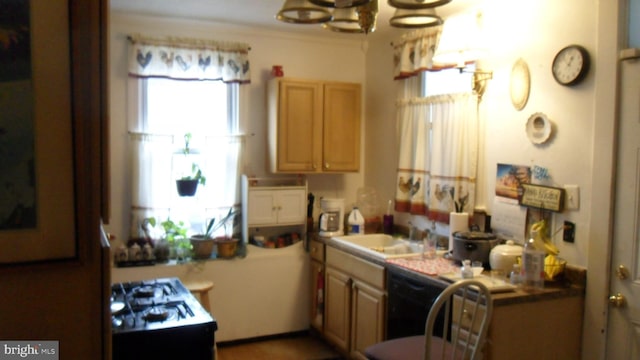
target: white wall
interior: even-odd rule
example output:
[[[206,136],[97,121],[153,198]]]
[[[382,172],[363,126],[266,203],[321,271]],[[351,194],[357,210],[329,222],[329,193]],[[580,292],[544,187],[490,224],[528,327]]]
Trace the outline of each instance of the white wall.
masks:
[[[486,122],[485,160],[479,175],[479,206],[485,206],[491,214],[496,163],[510,163],[548,167],[554,185],[575,184],[580,187],[580,207],[578,211],[566,211],[555,216],[554,230],[565,220],[576,223],[575,244],[563,243],[559,232],[554,238],[562,256],[572,264],[585,267],[588,271],[584,321],[583,358],[604,358],[606,324],[611,226],[611,194],[614,147],[615,113],[619,14],[618,6],[624,6],[625,0],[518,0],[478,0],[478,6],[484,13],[486,27],[490,34],[490,53],[483,66],[495,72],[482,102],[481,113]],[[391,73],[392,59],[389,39],[380,37],[371,42],[367,59],[367,107],[368,119],[366,156],[367,166],[365,176],[366,185],[378,188],[384,198],[392,198],[394,193],[397,144],[390,134],[395,131],[394,86]],[[590,73],[582,84],[568,88],[556,84],[551,75],[551,61],[559,49],[570,44],[580,44],[588,49],[592,60]],[[528,63],[531,76],[531,90],[528,103],[522,111],[515,110],[511,104],[509,93],[509,78],[512,65],[520,56]],[[553,139],[541,146],[532,145],[525,133],[525,125],[529,116],[536,112],[544,112],[555,125]],[[420,219],[396,215],[396,219],[403,222],[421,223]]]
[[[266,83],[269,79],[272,65],[282,65],[286,77],[355,82],[365,86],[365,53],[360,38],[354,38],[347,35],[333,35],[329,37],[313,38],[300,36],[294,33],[281,33],[273,31],[199,21],[140,16],[113,12],[110,18],[110,62],[111,162],[111,220],[107,230],[121,240],[126,240],[128,236],[130,198],[129,183],[130,176],[127,152],[126,102],[127,98],[127,70],[126,65],[127,35],[137,33],[153,37],[176,36],[228,41],[244,42],[250,44],[251,84],[242,86],[243,95],[247,96],[241,111],[241,127],[244,132],[255,135],[246,139],[247,153],[244,173],[256,176],[271,176],[267,169],[267,138]],[[360,173],[344,175],[309,175],[309,189],[316,197],[316,215],[318,211],[320,197],[343,197],[348,208],[355,202],[357,189],[363,184],[364,164],[363,159]],[[363,132],[367,121],[363,116]]]
[[[488,57],[482,61],[482,67],[493,71],[493,77],[482,100],[481,113],[486,122],[484,166],[480,170],[477,206],[484,207],[491,214],[497,163],[504,163],[546,167],[553,181],[544,185],[561,187],[565,184],[579,185],[581,208],[577,211],[565,211],[554,216],[554,230],[566,220],[576,223],[576,240],[574,244],[563,243],[561,231],[554,238],[563,256],[572,264],[586,266],[589,230],[592,163],[595,89],[595,73],[597,69],[596,48],[596,1],[573,0],[557,1],[524,0],[520,1],[492,0],[478,3],[478,8],[483,14],[489,49]],[[397,142],[388,135],[395,132],[395,99],[390,38],[373,38],[367,59],[367,107],[368,119],[366,157],[367,165],[365,179],[366,185],[378,188],[385,199],[393,197],[395,189],[395,170],[397,162]],[[592,55],[592,69],[583,84],[573,87],[559,86],[553,79],[550,68],[553,57],[562,47],[575,43],[586,47]],[[522,111],[517,111],[511,104],[509,92],[509,78],[513,64],[520,56],[528,63],[531,77],[531,89],[528,103]],[[550,141],[542,145],[532,145],[524,131],[528,117],[537,112],[545,113],[554,124],[554,133]],[[409,217],[397,216],[403,221]],[[413,223],[422,223],[418,217]]]

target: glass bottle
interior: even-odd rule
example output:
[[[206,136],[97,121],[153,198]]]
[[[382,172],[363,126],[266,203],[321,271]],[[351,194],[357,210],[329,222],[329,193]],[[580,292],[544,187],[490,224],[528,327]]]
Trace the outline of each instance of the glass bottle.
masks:
[[[468,259],[464,260],[463,260],[462,264],[461,273],[461,277],[464,279],[468,279],[473,278],[473,271],[471,263],[472,262]]]
[[[531,237],[525,244],[522,255],[521,276],[522,286],[525,291],[532,291],[539,290],[544,288],[544,264],[545,252],[536,248],[534,240],[537,235],[537,231],[531,231]]]
[[[512,270],[510,274],[510,283],[515,286],[520,286],[522,282],[521,279],[521,274],[520,276],[521,269],[520,264],[513,264],[513,266]]]

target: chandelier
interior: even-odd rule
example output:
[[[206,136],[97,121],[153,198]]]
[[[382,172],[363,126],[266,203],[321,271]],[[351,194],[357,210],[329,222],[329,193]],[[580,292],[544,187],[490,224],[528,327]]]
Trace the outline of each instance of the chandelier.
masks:
[[[323,28],[336,32],[351,33],[361,33],[368,34],[375,31],[378,12],[378,0],[286,0],[275,18],[281,21],[296,24],[322,24]],[[401,28],[422,28],[440,25],[444,22],[436,13],[434,8],[448,3],[452,0],[388,0],[389,5],[397,9],[389,22],[392,27]]]

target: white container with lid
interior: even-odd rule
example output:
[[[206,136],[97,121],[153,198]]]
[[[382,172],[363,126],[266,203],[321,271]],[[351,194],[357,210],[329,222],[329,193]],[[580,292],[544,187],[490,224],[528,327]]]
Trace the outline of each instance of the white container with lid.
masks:
[[[352,211],[350,213],[348,218],[349,234],[364,234],[365,221],[357,206],[354,206]]]
[[[489,261],[491,269],[498,269],[503,270],[507,275],[512,269],[514,264],[518,263],[518,258],[522,256],[523,251],[523,247],[519,245],[515,244],[513,240],[507,240],[505,244],[495,246],[490,252]]]

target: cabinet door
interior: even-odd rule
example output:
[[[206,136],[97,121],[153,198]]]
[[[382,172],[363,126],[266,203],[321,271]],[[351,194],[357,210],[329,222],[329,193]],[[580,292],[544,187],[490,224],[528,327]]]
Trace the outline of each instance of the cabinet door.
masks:
[[[275,160],[277,172],[321,172],[322,132],[322,90],[321,83],[316,82],[293,80],[284,80],[279,83],[278,91],[277,120],[277,137],[276,141],[277,155]]]
[[[360,127],[361,105],[361,84],[345,83],[327,83],[324,87],[324,99],[323,110],[324,114],[323,143],[323,172],[358,172],[360,163]]]
[[[350,322],[351,318],[350,314],[351,310],[350,306],[351,298],[351,280],[349,276],[333,268],[327,266],[325,269],[325,313],[324,334],[325,338],[344,352],[348,352],[350,347]]]
[[[352,307],[351,356],[364,358],[364,350],[369,346],[381,342],[385,339],[385,295],[384,291],[374,288],[357,280],[353,282],[352,291]]]
[[[310,312],[311,326],[321,332],[322,332],[323,328],[324,304],[324,267],[322,263],[312,260],[311,263],[311,290],[312,288],[311,297],[311,305]]]
[[[249,226],[275,224],[277,221],[276,200],[274,191],[264,190],[250,190],[248,196],[248,210],[247,219]]]
[[[305,189],[296,189],[294,190],[286,190],[276,191],[277,195],[276,199],[277,215],[277,219],[278,223],[287,223],[300,224],[306,222],[306,210],[307,202]]]

